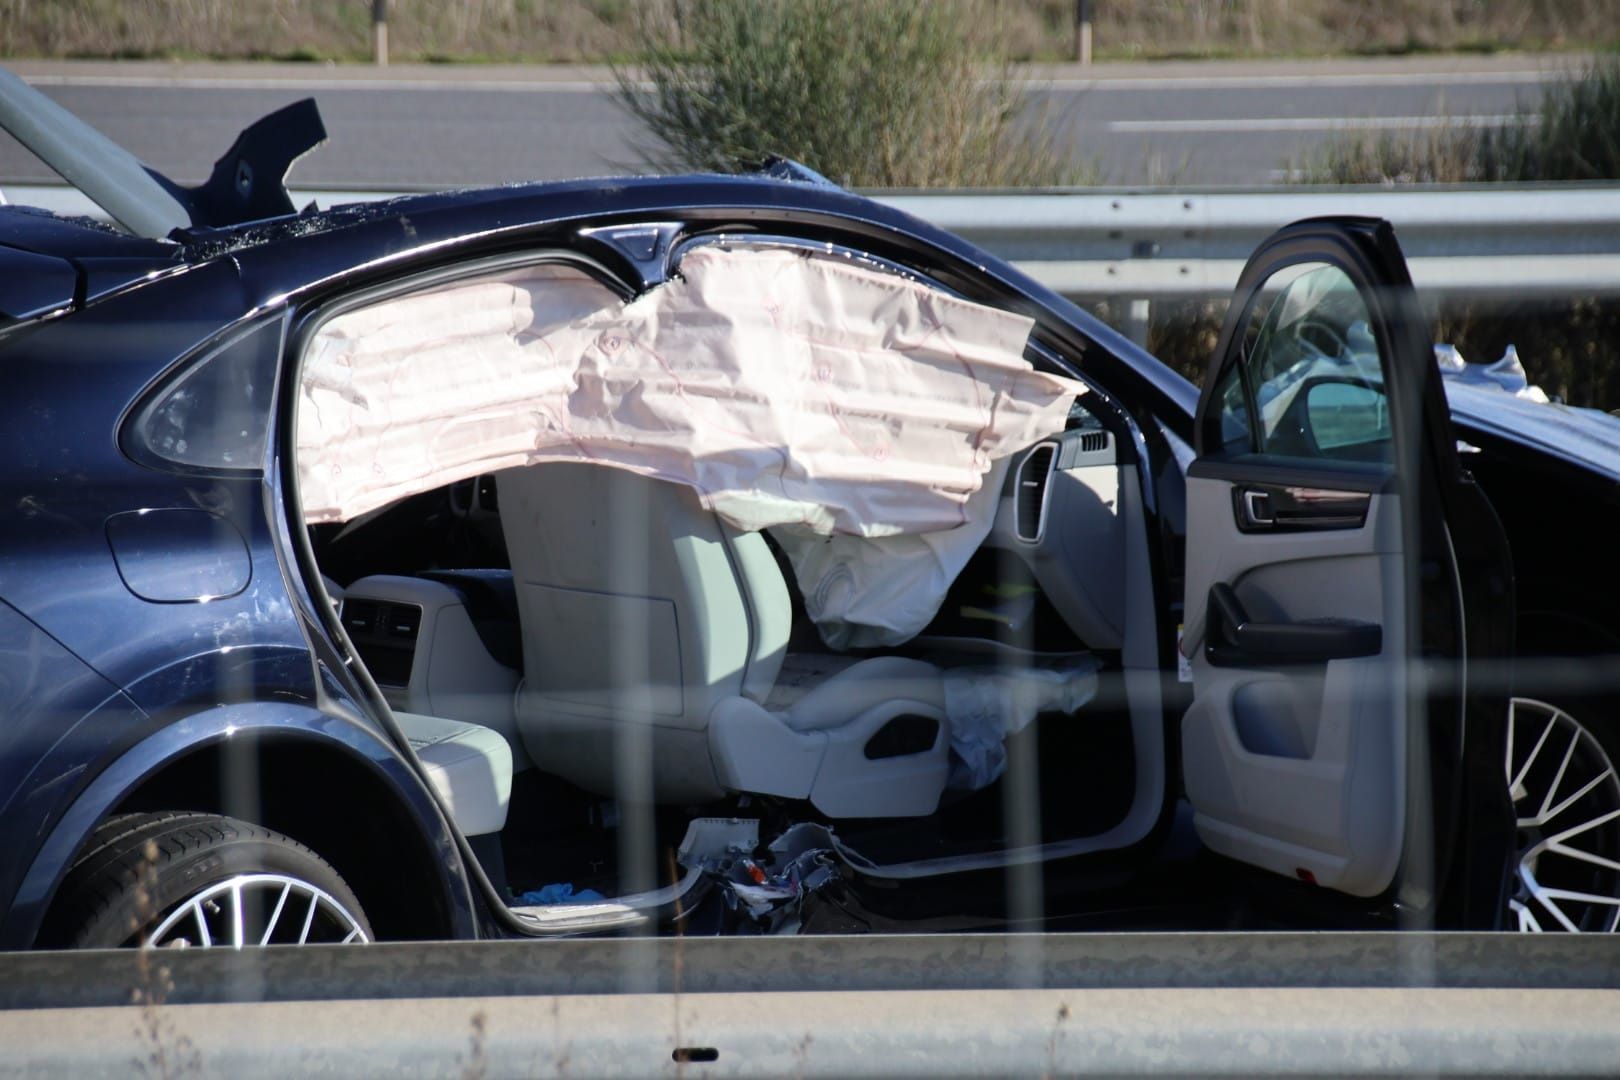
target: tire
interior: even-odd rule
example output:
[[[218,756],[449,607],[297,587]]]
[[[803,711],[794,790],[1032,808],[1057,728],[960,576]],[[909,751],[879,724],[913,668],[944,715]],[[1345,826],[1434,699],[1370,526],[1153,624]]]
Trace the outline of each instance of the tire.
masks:
[[[96,829],[64,880],[39,939],[47,946],[86,948],[140,945],[199,947],[371,941],[372,931],[354,894],[335,869],[306,847],[269,829],[227,817],[198,813],[165,812],[117,816]]]
[[[1507,926],[1522,931],[1613,932],[1620,928],[1620,780],[1613,765],[1618,756],[1615,735],[1605,722],[1614,716],[1605,699],[1565,693],[1517,696],[1512,701],[1505,773],[1517,820],[1512,890],[1508,904]]]

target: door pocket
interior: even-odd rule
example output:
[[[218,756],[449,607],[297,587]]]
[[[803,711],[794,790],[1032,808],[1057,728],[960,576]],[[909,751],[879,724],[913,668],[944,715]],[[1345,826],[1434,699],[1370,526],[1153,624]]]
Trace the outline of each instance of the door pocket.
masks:
[[[1313,757],[1324,694],[1325,669],[1322,673],[1296,675],[1288,678],[1260,678],[1236,686],[1232,699],[1232,716],[1239,743],[1248,753],[1300,760]]]

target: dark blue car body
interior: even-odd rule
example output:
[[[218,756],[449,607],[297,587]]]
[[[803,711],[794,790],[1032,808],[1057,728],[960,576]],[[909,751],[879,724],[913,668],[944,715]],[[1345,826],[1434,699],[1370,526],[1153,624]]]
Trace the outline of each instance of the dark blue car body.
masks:
[[[30,946],[75,854],[98,823],[116,812],[170,808],[243,814],[319,848],[355,885],[380,937],[473,937],[511,931],[444,814],[333,637],[301,563],[289,490],[290,437],[273,394],[261,393],[260,430],[241,435],[262,457],[225,470],[167,463],[131,439],[131,419],[147,393],[242,327],[265,325],[281,397],[287,396],[303,319],[333,297],[458,260],[553,244],[588,253],[643,289],[664,279],[672,232],[784,231],[853,247],[915,268],[971,297],[1027,313],[1133,421],[1139,438],[1161,612],[1179,604],[1182,471],[1174,443],[1190,444],[1197,389],[1141,349],[1000,260],[905,214],[816,182],[705,176],[574,182],[426,195],[147,240],[17,207],[0,208],[0,363],[5,379],[0,528],[0,870],[0,947]],[[1477,392],[1452,399],[1460,436],[1476,446],[1487,491],[1532,477],[1585,503],[1597,524],[1610,519],[1620,451],[1607,418],[1583,420],[1590,447],[1514,419],[1531,405]],[[1547,634],[1616,632],[1611,614],[1571,593],[1541,605]],[[1535,531],[1504,509],[1514,541]],[[1166,634],[1161,659],[1172,670],[1174,642]]]
[[[361,893],[383,935],[473,936],[496,925],[471,884],[443,813],[369,708],[323,628],[294,561],[284,495],[284,446],[269,438],[263,463],[229,471],[166,465],[128,447],[128,415],[145,393],[187,358],[254,320],[285,318],[294,337],[299,316],[324,299],[403,272],[520,246],[579,243],[580,228],[678,220],[692,229],[797,227],[968,282],[1083,342],[1100,382],[1133,395],[1137,412],[1188,425],[1197,395],[1183,379],[1101,324],[986,253],[897,211],[822,185],[760,178],[694,177],[580,182],[452,193],[362,205],[152,242],[22,208],[0,209],[0,267],[31,286],[4,297],[11,321],[0,338],[11,407],[1,435],[9,510],[0,520],[0,715],[0,848],[0,946],[30,945],[61,878],[89,832],[110,813],[150,804],[225,811],[257,791],[256,818],[293,836],[321,833],[320,823],[360,812],[392,846],[385,866],[370,843],[323,847],[356,880],[412,881],[410,904]],[[587,246],[645,287],[662,279],[665,245],[641,263],[597,240]],[[227,785],[234,760],[252,776]],[[275,437],[276,419],[267,401],[261,421]]]

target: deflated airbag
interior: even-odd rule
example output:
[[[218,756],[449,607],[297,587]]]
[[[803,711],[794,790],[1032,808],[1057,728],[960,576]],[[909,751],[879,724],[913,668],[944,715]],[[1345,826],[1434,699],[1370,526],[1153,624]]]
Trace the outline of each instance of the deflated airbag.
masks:
[[[412,294],[339,315],[319,329],[307,350],[296,429],[304,514],[309,522],[346,520],[397,499],[482,473],[548,461],[592,461],[688,485],[720,516],[741,530],[792,524],[822,535],[886,536],[950,530],[969,522],[969,500],[994,462],[1062,428],[1080,384],[1035,370],[1022,356],[1031,320],[839,259],[779,249],[728,249],[711,245],[685,255],[677,278],[626,304],[576,268],[547,264]]]

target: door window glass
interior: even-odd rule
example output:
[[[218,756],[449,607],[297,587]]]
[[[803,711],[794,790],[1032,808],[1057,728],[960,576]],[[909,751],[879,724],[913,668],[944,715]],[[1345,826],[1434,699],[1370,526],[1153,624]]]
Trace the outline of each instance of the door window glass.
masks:
[[[1391,433],[1380,354],[1365,298],[1341,268],[1323,263],[1302,263],[1280,269],[1260,288],[1248,312],[1240,361],[1223,375],[1226,385],[1219,388],[1223,445],[1230,451],[1247,441],[1246,449],[1274,456],[1366,461],[1390,460]]]

